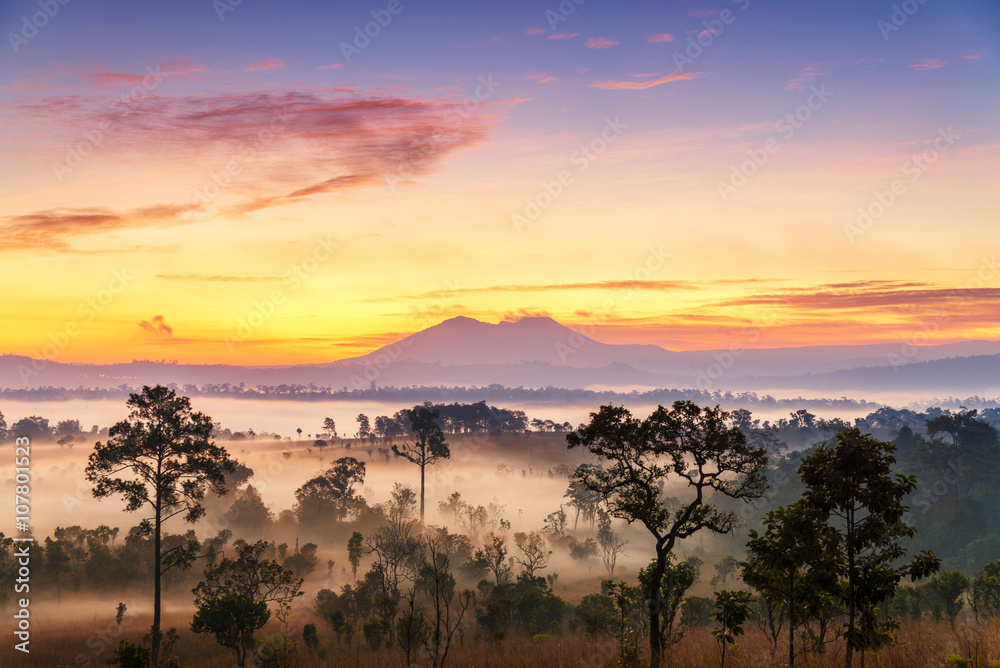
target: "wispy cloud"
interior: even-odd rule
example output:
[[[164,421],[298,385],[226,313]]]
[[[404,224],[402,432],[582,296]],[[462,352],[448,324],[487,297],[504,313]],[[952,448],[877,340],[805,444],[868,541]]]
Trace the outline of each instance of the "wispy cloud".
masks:
[[[279,59],[265,59],[251,64],[244,69],[245,72],[256,71],[260,70],[267,71],[272,71],[281,68],[283,65],[283,61]]]
[[[328,192],[374,184],[401,173],[410,177],[434,170],[448,155],[486,142],[498,116],[521,99],[485,101],[474,114],[459,113],[459,102],[450,99],[407,97],[387,94],[366,94],[340,86],[323,92],[268,90],[221,93],[209,96],[151,96],[132,105],[125,116],[117,104],[71,96],[34,99],[17,107],[25,117],[50,121],[70,138],[82,128],[113,124],[117,131],[101,145],[105,155],[157,155],[183,169],[233,158],[234,152],[245,154],[253,150],[254,160],[244,160],[238,178],[234,175],[225,192],[231,197],[216,199],[215,206],[237,213],[273,206]],[[127,225],[112,215],[105,223]],[[232,204],[234,198],[242,198],[242,204]]]
[[[541,84],[550,83],[560,81],[555,77],[547,75],[528,75],[524,78]]]
[[[568,40],[576,38],[578,35],[578,33],[555,33],[548,36],[547,38],[551,40]]]
[[[591,87],[607,89],[642,90],[679,80],[683,81],[690,80],[697,78],[700,74],[690,72],[684,73],[667,75],[651,81],[608,81],[590,84]]]
[[[809,86],[814,79],[827,73],[834,68],[825,66],[818,63],[804,65],[796,76],[786,82],[784,86],[784,91],[796,91],[803,90]]]
[[[602,37],[592,37],[585,42],[585,47],[592,49],[607,49],[619,45],[619,41],[612,40]]]
[[[339,69],[344,67],[344,63],[334,63],[333,64],[320,66],[318,69]]]
[[[907,66],[916,71],[921,72],[939,69],[945,66],[946,62],[941,60],[927,57],[919,59],[913,63],[912,63]]]
[[[176,281],[193,281],[216,282],[273,282],[283,280],[278,276],[244,276],[222,275],[186,274],[158,274],[156,277],[163,280]]]
[[[675,37],[672,33],[658,33],[649,37],[647,41],[651,43],[661,43],[670,42],[674,41]]]
[[[2,250],[35,249],[61,250],[69,248],[70,242],[82,237],[132,228],[165,226],[185,224],[185,214],[198,209],[197,205],[158,205],[120,212],[99,208],[75,209],[52,209],[0,219],[0,235],[4,240]]]
[[[542,34],[546,32],[545,30],[540,28],[535,27],[531,27],[526,29],[524,34],[527,36],[532,36]]]

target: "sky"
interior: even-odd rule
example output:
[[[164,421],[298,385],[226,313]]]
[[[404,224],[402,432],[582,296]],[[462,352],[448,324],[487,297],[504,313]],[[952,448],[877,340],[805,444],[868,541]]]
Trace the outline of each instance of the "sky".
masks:
[[[320,363],[360,355],[457,314],[492,322],[545,314],[608,343],[652,343],[674,350],[999,339],[1000,145],[1000,4],[986,0],[787,2],[772,0],[431,2],[427,0],[355,2],[219,0],[125,3],[103,0],[6,0],[0,7],[0,168],[0,352],[58,361],[113,362],[143,359],[232,364]]]

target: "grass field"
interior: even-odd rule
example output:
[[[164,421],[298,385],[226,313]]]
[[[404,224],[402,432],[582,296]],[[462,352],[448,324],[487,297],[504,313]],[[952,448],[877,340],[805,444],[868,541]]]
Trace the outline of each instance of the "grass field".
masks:
[[[34,621],[30,656],[14,650],[12,641],[0,648],[0,665],[42,667],[73,666],[92,668],[105,665],[119,639],[139,640],[151,619],[135,616],[118,629],[113,619],[96,618],[63,624],[42,619]],[[521,666],[595,668],[616,665],[616,642],[611,638],[592,638],[565,633],[537,643],[528,638],[514,638],[500,645],[478,642],[469,638],[453,647],[446,665],[484,667]],[[978,655],[993,659],[1000,657],[1000,621],[986,626],[959,622],[954,630],[947,622],[904,622],[897,635],[897,645],[864,657],[866,667],[895,668],[943,667],[948,654]],[[404,655],[397,649],[374,650],[356,642],[351,646],[330,644],[334,637],[317,622],[322,644],[318,654],[310,656],[297,638],[308,618],[303,616],[290,625],[290,635],[298,641],[301,666],[357,666],[365,668],[405,665]],[[197,637],[188,631],[189,616],[166,616],[165,623],[176,627],[181,637],[174,651],[186,668],[230,668],[235,665],[233,652],[216,644],[213,639]],[[720,665],[718,646],[708,628],[690,630],[678,646],[673,647],[664,665],[688,668],[712,668]],[[785,665],[780,647],[778,657],[772,657],[765,636],[752,625],[727,655],[727,667],[750,668]],[[830,645],[825,656],[803,658],[796,664],[798,668],[838,668],[843,665],[843,645],[840,641]],[[258,637],[281,632],[284,626],[273,621]]]

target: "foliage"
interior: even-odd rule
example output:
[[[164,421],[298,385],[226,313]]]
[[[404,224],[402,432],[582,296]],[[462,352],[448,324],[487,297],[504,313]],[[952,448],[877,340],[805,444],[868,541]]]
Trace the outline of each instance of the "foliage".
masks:
[[[660,664],[664,635],[672,621],[661,621],[661,584],[669,555],[677,541],[704,529],[719,533],[729,532],[737,522],[736,512],[723,510],[706,498],[713,493],[737,500],[760,498],[766,489],[763,472],[767,453],[761,448],[748,445],[744,434],[737,428],[728,424],[729,414],[717,408],[702,408],[689,401],[677,401],[669,411],[661,406],[644,421],[636,420],[625,407],[603,406],[591,416],[591,423],[566,436],[569,448],[583,447],[590,451],[606,468],[576,474],[585,485],[601,494],[610,514],[628,521],[641,523],[655,539],[656,559],[649,588],[652,592],[650,623],[651,666],[657,668]],[[688,500],[666,503],[660,491],[667,480],[674,477],[687,484]]]

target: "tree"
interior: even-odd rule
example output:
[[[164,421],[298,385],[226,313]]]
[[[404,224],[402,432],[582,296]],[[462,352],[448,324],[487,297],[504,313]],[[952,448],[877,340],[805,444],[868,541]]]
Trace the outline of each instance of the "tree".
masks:
[[[585,474],[581,481],[602,495],[611,515],[643,525],[654,538],[656,556],[651,576],[650,632],[651,667],[660,666],[664,629],[659,613],[662,606],[661,588],[668,557],[679,539],[686,538],[703,529],[719,533],[729,532],[739,520],[735,510],[721,510],[706,497],[712,493],[743,500],[761,497],[767,487],[763,473],[767,456],[762,449],[749,446],[741,430],[727,424],[728,414],[718,408],[702,408],[689,401],[677,401],[669,410],[660,405],[645,421],[636,420],[625,407],[602,406],[597,413],[592,413],[590,425],[567,435],[568,448],[584,447],[597,457],[605,467]],[[686,501],[665,502],[660,487],[672,476],[687,484],[688,496]]]
[[[895,445],[862,434],[859,429],[853,428],[836,434],[836,444],[822,444],[802,460],[798,475],[806,487],[803,499],[804,509],[831,531],[827,532],[836,551],[844,557],[837,562],[837,572],[844,584],[836,592],[847,611],[845,666],[851,668],[854,652],[874,649],[892,642],[891,631],[899,626],[894,620],[880,621],[878,605],[892,596],[901,578],[906,577],[913,581],[932,575],[940,568],[940,561],[932,553],[923,552],[905,565],[894,565],[906,555],[902,540],[913,537],[915,531],[902,520],[908,509],[902,500],[916,488],[916,476],[893,475]]]
[[[161,603],[161,578],[172,566],[189,567],[193,560],[197,543],[186,542],[164,551],[162,547],[162,524],[176,515],[183,514],[185,520],[193,523],[205,514],[203,501],[208,490],[220,495],[225,494],[225,474],[235,470],[235,462],[226,450],[211,442],[212,421],[209,416],[192,410],[189,397],[176,397],[175,391],[163,386],[144,386],[142,394],[131,394],[126,404],[131,410],[128,418],[110,427],[108,442],[96,444],[85,472],[87,480],[94,484],[93,495],[98,498],[120,495],[126,501],[126,511],[133,512],[149,505],[153,517],[142,520],[140,527],[145,535],[153,534],[154,570],[154,602],[151,653],[152,666],[159,666]]]
[[[337,434],[335,422],[332,418],[326,417],[323,422],[323,428],[324,432],[330,435],[331,439],[335,439],[338,437]]]
[[[352,457],[343,457],[335,461],[329,469],[322,474],[306,482],[295,492],[296,500],[295,512],[300,522],[319,522],[328,517],[333,517],[337,522],[345,518],[351,503],[356,500],[355,489],[365,481],[366,465]]]
[[[927,587],[941,604],[944,612],[953,628],[957,617],[964,605],[963,596],[970,588],[970,579],[960,570],[950,570],[938,574],[927,583]]]
[[[612,528],[610,517],[605,511],[601,510],[598,514],[598,534],[597,541],[602,551],[602,559],[608,571],[609,578],[613,578],[615,566],[619,555],[624,554],[624,547],[630,542],[624,539]]]
[[[363,537],[362,532],[354,531],[347,543],[348,555],[349,561],[352,567],[352,572],[355,582],[357,572],[363,552]]]
[[[593,464],[581,464],[577,469],[577,473],[570,480],[564,496],[569,499],[569,505],[575,507],[574,523],[573,530],[576,531],[579,518],[582,513],[585,521],[589,521],[592,525],[597,512],[600,499],[600,494],[587,486],[581,481],[596,468]]]
[[[721,646],[721,667],[725,668],[725,663],[727,646],[735,643],[735,638],[743,634],[743,625],[750,616],[751,595],[747,592],[735,592],[723,590],[716,593],[712,613],[713,618],[720,626],[712,632]]]
[[[254,633],[265,625],[270,617],[269,602],[277,603],[279,619],[284,619],[293,599],[301,595],[302,580],[273,560],[263,557],[273,547],[265,541],[259,541],[254,544],[241,546],[237,559],[225,558],[218,566],[209,567],[202,582],[193,590],[197,610],[191,625],[192,632],[200,634],[212,634],[220,645],[233,649],[237,656],[237,666],[243,668],[255,644]]]
[[[514,557],[514,561],[520,564],[529,577],[535,577],[535,572],[546,569],[552,550],[546,550],[543,535],[533,531],[527,534],[520,532],[514,534],[514,540],[516,545],[522,553],[523,558]]]
[[[418,466],[420,470],[420,521],[423,525],[425,518],[425,468],[443,459],[450,459],[450,451],[440,427],[437,422],[440,416],[437,409],[432,410],[422,406],[417,406],[413,409],[405,412],[407,418],[410,423],[414,439],[414,443],[406,443],[401,447],[393,444],[392,449],[395,454],[404,458]]]
[[[27,437],[30,439],[37,439],[50,436],[52,431],[49,425],[49,420],[38,416],[26,417],[14,423],[9,430],[9,435],[15,437]]]
[[[1000,616],[1000,559],[985,564],[982,569],[973,579],[971,593],[971,605],[977,618],[991,619]]]
[[[821,629],[815,640],[821,647],[825,639],[825,621],[832,612],[828,592],[836,588],[837,554],[832,540],[822,534],[831,530],[819,522],[801,502],[769,512],[763,521],[765,531],[750,530],[747,545],[747,560],[741,564],[743,581],[760,595],[758,623],[769,638],[773,654],[777,655],[777,647],[782,628],[788,626],[788,666],[794,665],[796,657],[795,639],[797,631],[812,618],[821,618]]]
[[[0,412],[0,443],[6,438],[7,432],[7,423],[2,412]]]
[[[740,565],[740,561],[731,555],[727,555],[720,560],[714,565],[717,575],[712,578],[711,583],[713,587],[720,583],[724,587],[729,576],[736,572]]]
[[[361,440],[365,440],[371,438],[372,434],[369,418],[364,414],[359,414],[356,419],[358,426],[357,438]]]
[[[433,667],[440,668],[444,665],[454,637],[467,611],[474,599],[471,590],[458,592],[456,580],[452,574],[448,541],[440,537],[427,536],[423,539],[426,557],[419,573],[419,585],[427,592],[434,616],[424,645]]]

